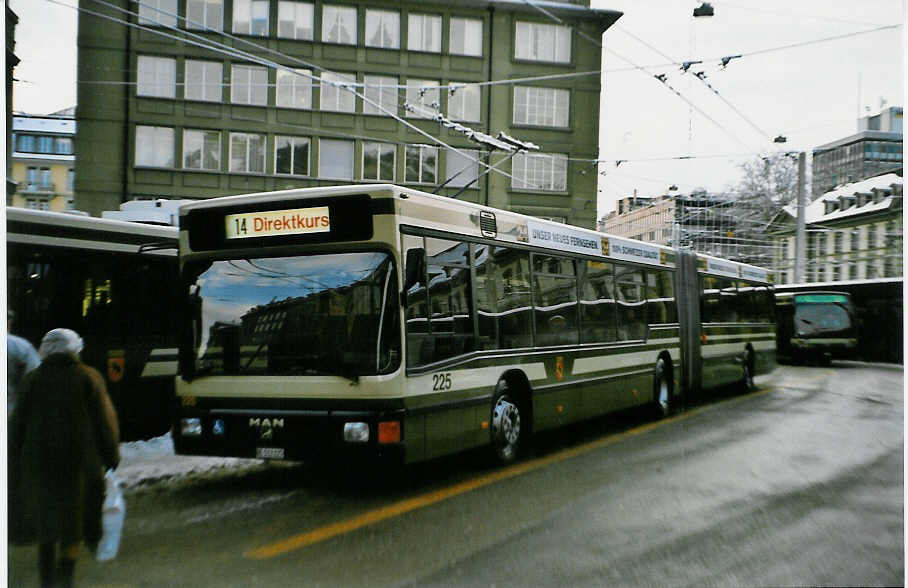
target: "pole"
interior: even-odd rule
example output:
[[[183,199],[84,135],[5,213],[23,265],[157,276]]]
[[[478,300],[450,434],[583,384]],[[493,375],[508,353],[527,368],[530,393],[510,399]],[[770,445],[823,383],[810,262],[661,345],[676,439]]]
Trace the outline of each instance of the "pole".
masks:
[[[805,281],[806,269],[806,224],[805,219],[806,197],[806,155],[803,151],[799,153],[798,164],[798,185],[797,208],[797,225],[795,245],[795,252],[794,283],[802,283]]]

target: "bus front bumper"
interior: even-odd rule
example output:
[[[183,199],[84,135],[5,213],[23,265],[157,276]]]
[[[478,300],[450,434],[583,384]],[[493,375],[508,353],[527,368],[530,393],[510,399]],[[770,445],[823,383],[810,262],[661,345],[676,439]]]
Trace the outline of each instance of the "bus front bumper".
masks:
[[[360,458],[368,460],[378,459],[402,463],[405,459],[404,428],[404,411],[274,410],[210,409],[190,413],[184,412],[173,424],[174,452],[183,455],[197,455],[298,461]]]

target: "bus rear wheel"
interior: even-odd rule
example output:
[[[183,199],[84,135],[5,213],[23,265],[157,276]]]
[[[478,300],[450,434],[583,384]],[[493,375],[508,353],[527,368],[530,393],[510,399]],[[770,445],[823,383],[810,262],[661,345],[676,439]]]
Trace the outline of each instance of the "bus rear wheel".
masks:
[[[516,459],[521,443],[524,424],[522,418],[520,405],[514,397],[509,393],[508,386],[505,381],[500,381],[493,399],[490,431],[491,443],[498,461],[503,464],[509,464]]]

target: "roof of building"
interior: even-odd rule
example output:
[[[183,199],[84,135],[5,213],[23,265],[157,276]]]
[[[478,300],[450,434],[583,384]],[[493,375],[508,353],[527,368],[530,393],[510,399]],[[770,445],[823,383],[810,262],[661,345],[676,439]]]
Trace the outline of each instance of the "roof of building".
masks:
[[[76,132],[76,121],[72,118],[26,115],[14,115],[13,120],[13,132],[32,132],[74,135]]]
[[[893,187],[903,185],[903,178],[895,173],[890,173],[843,185],[825,193],[805,207],[805,223],[810,224],[834,221],[849,217],[888,210],[896,200]],[[843,197],[850,197],[860,193],[865,194],[872,193],[874,190],[884,190],[888,193],[877,202],[869,201],[860,205],[853,205],[846,208],[826,212],[826,202],[839,201]],[[792,204],[782,208],[783,212],[794,218],[797,216],[797,204]]]
[[[814,148],[813,153],[830,150],[838,147],[865,140],[876,140],[899,141],[903,141],[903,136],[902,132],[888,131],[866,130],[831,142]]]

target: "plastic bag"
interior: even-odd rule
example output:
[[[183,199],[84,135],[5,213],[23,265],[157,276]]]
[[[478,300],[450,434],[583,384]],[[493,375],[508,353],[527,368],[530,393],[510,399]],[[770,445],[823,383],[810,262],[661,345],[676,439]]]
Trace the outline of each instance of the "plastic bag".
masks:
[[[113,470],[108,470],[105,476],[105,497],[102,509],[102,536],[97,548],[96,559],[100,561],[107,561],[113,559],[117,554],[121,540],[126,508],[119,477]]]

